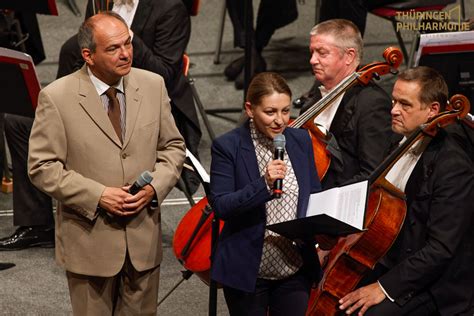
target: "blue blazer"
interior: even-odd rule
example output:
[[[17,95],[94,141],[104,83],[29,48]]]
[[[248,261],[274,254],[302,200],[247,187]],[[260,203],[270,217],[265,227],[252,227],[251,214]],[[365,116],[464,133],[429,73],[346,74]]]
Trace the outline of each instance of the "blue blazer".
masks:
[[[216,250],[211,270],[211,277],[221,284],[247,292],[254,292],[256,281],[261,259],[266,221],[265,203],[273,198],[267,188],[264,177],[260,175],[255,150],[250,136],[249,123],[242,126],[231,131],[216,139],[212,144],[211,179],[211,187],[210,202],[218,217],[225,222]],[[284,132],[286,139],[286,151],[292,163],[299,187],[299,194],[297,208],[297,218],[305,217],[310,194],[321,190],[321,185],[316,172],[311,141],[307,132],[299,129],[287,128]],[[320,269],[313,247],[310,251],[312,262],[307,264],[312,268],[311,274],[319,277]]]

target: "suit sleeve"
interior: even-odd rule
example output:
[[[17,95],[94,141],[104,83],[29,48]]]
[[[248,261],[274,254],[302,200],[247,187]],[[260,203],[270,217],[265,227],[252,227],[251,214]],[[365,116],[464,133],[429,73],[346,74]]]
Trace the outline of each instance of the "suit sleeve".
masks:
[[[30,179],[35,186],[42,191],[67,205],[82,215],[93,221],[96,216],[96,210],[101,196],[105,186],[91,179],[84,177],[73,170],[66,170],[65,165],[68,150],[66,130],[59,112],[56,105],[43,89],[39,95],[38,106],[36,110],[36,114],[29,141],[29,149],[28,166]]]
[[[158,203],[161,204],[169,192],[179,179],[185,157],[185,146],[183,138],[177,128],[171,113],[171,109],[167,92],[164,84],[161,80],[162,94],[160,117],[160,128],[158,141],[156,149],[156,153],[157,159],[153,176],[152,186],[153,186],[158,199]]]
[[[211,162],[211,193],[210,202],[220,219],[226,220],[235,216],[239,216],[260,206],[272,198],[268,190],[263,176],[239,188],[236,183],[237,173],[236,160],[235,155],[230,149],[232,145],[221,142],[222,138],[213,142],[211,150],[212,161]],[[240,172],[246,172],[241,169]]]
[[[152,47],[147,46],[143,40],[135,33],[132,43],[134,51],[133,62],[135,66],[161,75],[165,80],[166,86],[169,87],[177,76],[182,70],[182,58],[190,37],[190,18],[182,2],[177,0],[167,11],[163,13],[155,27],[154,39],[154,43]]]
[[[381,277],[379,281],[388,294],[396,300],[399,304],[403,304],[420,291],[427,288],[437,280],[455,256],[463,239],[470,228],[473,214],[472,203],[474,179],[473,169],[467,156],[459,149],[455,150],[441,150],[436,159],[439,163],[435,166],[431,175],[432,183],[432,188],[424,189],[423,185],[408,210],[411,216],[422,216],[423,209],[427,208],[429,213],[426,222],[426,228],[422,237],[425,242],[421,248],[395,266]],[[413,225],[408,220],[405,225]]]

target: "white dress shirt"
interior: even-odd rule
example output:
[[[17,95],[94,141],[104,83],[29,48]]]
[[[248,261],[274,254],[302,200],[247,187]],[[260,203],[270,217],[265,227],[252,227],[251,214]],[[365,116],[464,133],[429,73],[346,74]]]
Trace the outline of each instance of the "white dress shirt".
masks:
[[[88,66],[88,74],[101,100],[104,109],[106,113],[108,113],[109,99],[105,93],[109,88],[110,86],[99,79],[92,73]],[[119,101],[121,112],[121,121],[122,139],[125,139],[126,121],[126,107],[124,90],[123,81],[123,76],[117,84],[112,86],[117,89],[117,98]]]
[[[395,186],[400,190],[404,192],[409,178],[428,143],[417,140],[410,148],[392,167],[385,177],[387,181],[388,181]],[[382,291],[389,300],[393,302],[395,301],[386,291],[381,284],[377,281]],[[408,138],[404,137],[399,144],[403,144]]]
[[[123,2],[125,3],[119,2],[119,4],[115,3],[114,3],[112,11],[120,15],[126,22],[129,28],[130,28],[132,23],[138,6],[139,0],[133,0],[131,5],[125,1]]]

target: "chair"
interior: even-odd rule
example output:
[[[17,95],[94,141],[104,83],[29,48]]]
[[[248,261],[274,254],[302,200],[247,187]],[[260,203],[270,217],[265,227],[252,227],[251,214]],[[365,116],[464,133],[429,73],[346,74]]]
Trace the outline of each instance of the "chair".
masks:
[[[370,11],[372,14],[390,21],[391,22],[407,66],[410,67],[416,50],[416,46],[418,39],[419,32],[415,32],[411,47],[410,53],[409,55],[400,31],[401,30],[397,30],[397,17],[400,13],[405,14],[424,12],[434,12],[443,10],[448,4],[455,3],[457,0],[430,0],[426,1],[414,0],[408,0],[388,5],[385,7],[376,8]],[[460,6],[461,16],[464,20],[464,0],[460,0]],[[425,5],[421,4],[419,3],[425,3]]]

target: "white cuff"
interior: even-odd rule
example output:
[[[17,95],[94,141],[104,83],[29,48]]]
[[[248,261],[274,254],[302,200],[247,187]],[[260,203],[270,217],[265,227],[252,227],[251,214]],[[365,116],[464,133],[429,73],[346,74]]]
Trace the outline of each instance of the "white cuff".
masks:
[[[396,301],[391,297],[390,297],[379,281],[377,281],[378,284],[380,288],[387,298],[392,302]]]

